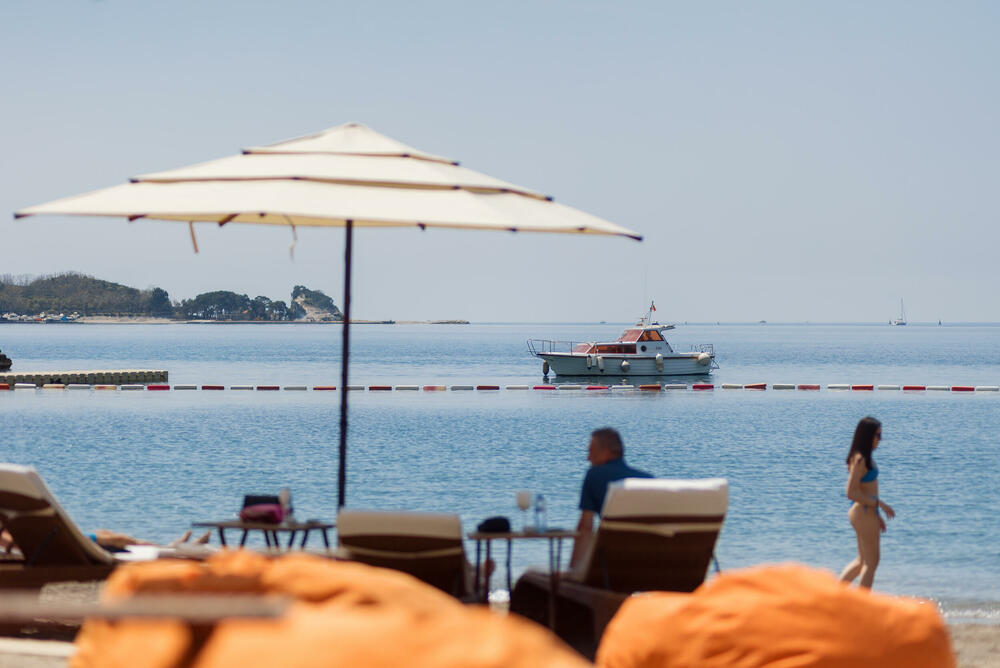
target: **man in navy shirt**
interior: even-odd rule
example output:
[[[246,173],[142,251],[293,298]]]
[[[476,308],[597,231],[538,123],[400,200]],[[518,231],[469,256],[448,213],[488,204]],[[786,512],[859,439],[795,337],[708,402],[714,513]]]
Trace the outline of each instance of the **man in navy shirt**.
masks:
[[[602,428],[592,432],[589,446],[588,459],[592,465],[585,475],[581,491],[580,504],[581,515],[576,529],[579,535],[575,541],[570,566],[575,566],[584,553],[593,535],[593,523],[595,516],[600,516],[608,486],[612,482],[628,478],[653,478],[651,474],[628,466],[624,460],[624,447],[620,434],[614,428]]]

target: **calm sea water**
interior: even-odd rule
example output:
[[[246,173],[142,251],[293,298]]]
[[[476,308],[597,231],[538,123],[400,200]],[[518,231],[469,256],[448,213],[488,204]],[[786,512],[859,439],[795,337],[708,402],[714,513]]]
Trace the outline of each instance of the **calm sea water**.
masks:
[[[622,430],[630,463],[664,477],[728,477],[732,503],[716,550],[722,569],[791,560],[837,571],[855,555],[855,539],[847,519],[844,458],[857,419],[872,414],[884,422],[884,440],[877,454],[882,495],[899,513],[885,536],[876,587],[885,591],[934,597],[949,617],[1000,621],[1000,393],[716,391],[712,392],[616,393],[530,392],[351,393],[347,499],[352,507],[459,512],[468,531],[484,517],[502,514],[523,522],[513,498],[519,488],[545,493],[550,525],[573,526],[589,431],[605,424]],[[234,515],[244,494],[292,487],[297,518],[331,518],[335,515],[339,398],[335,392],[0,392],[0,460],[34,465],[83,529],[107,527],[158,540],[173,538],[195,521]],[[1000,385],[1000,326],[771,325],[693,325],[679,327],[668,339],[678,348],[714,342],[721,368],[710,377],[715,382]],[[20,371],[116,368],[165,368],[172,384],[339,384],[340,328],[319,325],[49,325],[0,325],[0,346]],[[622,325],[501,324],[460,326],[355,326],[352,330],[352,384],[536,383],[541,380],[540,364],[525,352],[525,338],[590,339],[616,337]],[[513,570],[547,562],[541,546],[517,545]]]

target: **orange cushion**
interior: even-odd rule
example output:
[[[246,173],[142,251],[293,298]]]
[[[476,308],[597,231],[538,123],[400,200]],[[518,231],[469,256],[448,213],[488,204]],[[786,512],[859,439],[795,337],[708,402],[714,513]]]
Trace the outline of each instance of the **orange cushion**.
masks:
[[[196,668],[243,668],[363,666],[379,667],[426,666],[516,667],[547,666],[578,668],[589,665],[546,630],[521,619],[498,615],[481,606],[469,607],[404,573],[297,553],[273,558],[245,551],[220,552],[205,562],[161,561],[124,566],[115,571],[104,589],[106,601],[136,593],[173,592],[284,594],[295,600],[283,617],[275,620],[231,620],[220,623],[191,665]],[[113,623],[87,620],[77,638],[77,651],[69,663],[73,668],[166,668],[174,665],[186,654],[191,641],[191,630],[181,622],[125,621]]]
[[[630,597],[609,624],[597,653],[597,664],[605,668],[723,668],[954,668],[955,662],[945,626],[933,602],[885,595],[841,584],[830,573],[795,565],[757,567],[723,574],[688,594],[657,592]]]

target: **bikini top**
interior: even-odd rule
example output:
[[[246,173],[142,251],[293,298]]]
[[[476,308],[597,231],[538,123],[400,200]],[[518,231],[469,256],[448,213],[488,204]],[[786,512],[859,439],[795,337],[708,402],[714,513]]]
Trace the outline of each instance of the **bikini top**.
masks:
[[[860,482],[870,482],[875,481],[878,477],[879,472],[878,468],[873,466],[861,479]]]

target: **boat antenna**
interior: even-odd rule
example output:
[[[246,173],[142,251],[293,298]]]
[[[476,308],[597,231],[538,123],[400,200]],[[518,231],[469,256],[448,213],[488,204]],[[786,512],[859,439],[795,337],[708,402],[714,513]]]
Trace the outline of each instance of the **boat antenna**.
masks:
[[[652,315],[656,310],[655,303],[651,300],[650,306],[646,314],[639,319],[639,325],[647,325],[652,323]]]

